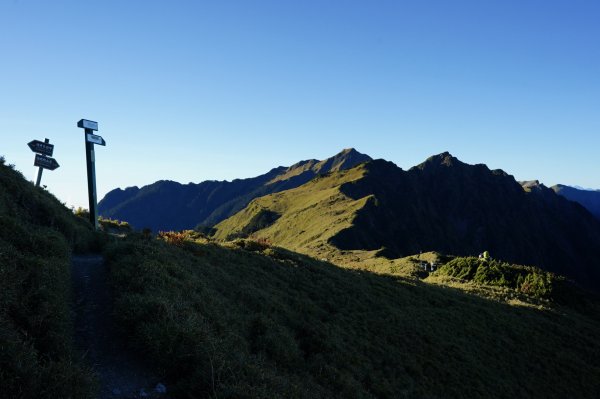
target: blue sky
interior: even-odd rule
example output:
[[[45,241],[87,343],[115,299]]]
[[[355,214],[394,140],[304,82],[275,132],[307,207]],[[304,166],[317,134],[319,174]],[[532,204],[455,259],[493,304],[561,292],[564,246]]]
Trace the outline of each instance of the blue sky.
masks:
[[[349,146],[407,169],[434,154],[448,151],[467,163],[483,163],[506,170],[518,179],[538,179],[548,185],[563,183],[600,189],[600,1],[328,1],[51,1],[0,1],[0,152],[32,181],[36,172],[27,141],[48,137],[55,146],[55,157],[62,167],[44,174],[43,185],[69,205],[87,205],[83,132],[75,126],[81,117],[97,121],[108,146],[96,148],[99,198],[112,188],[148,184],[162,178],[184,182],[256,176],[274,167],[312,158],[323,159]]]

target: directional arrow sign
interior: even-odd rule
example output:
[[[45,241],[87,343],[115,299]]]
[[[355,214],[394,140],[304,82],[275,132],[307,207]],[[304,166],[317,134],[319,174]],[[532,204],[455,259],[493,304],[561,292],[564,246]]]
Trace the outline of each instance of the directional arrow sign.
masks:
[[[86,135],[86,139],[88,142],[104,146],[106,145],[106,142],[105,141],[101,136],[92,134],[91,133],[87,133]]]
[[[60,166],[54,158],[53,158],[38,154],[36,154],[35,158],[34,165],[39,167],[51,170],[55,170],[56,169]]]
[[[52,156],[53,152],[54,146],[53,144],[44,143],[44,142],[37,140],[35,140],[30,142],[29,141],[28,145],[32,151],[38,153],[49,156]]]

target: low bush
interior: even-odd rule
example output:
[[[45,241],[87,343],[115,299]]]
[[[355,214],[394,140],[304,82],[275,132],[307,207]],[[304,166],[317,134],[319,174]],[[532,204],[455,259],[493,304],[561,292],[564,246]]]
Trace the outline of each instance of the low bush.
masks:
[[[565,279],[552,273],[533,267],[515,265],[493,259],[488,260],[472,257],[457,257],[440,267],[436,274],[439,275],[445,275],[480,284],[494,286],[510,288],[522,293],[538,298],[551,299],[556,286],[563,283]]]

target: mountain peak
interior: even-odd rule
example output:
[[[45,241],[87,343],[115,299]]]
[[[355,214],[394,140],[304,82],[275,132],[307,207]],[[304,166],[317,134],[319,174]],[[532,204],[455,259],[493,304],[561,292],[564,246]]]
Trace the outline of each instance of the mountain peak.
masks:
[[[365,154],[360,153],[353,148],[346,148],[334,156],[317,163],[315,171],[318,173],[324,173],[348,169],[362,163],[372,161],[371,157]]]
[[[453,166],[457,164],[463,164],[457,158],[453,156],[447,151],[440,154],[430,157],[429,160],[433,161],[445,166]]]
[[[346,148],[339,152],[337,155],[349,155],[360,154],[355,148],[351,147],[350,148]]]
[[[364,162],[372,160],[372,159],[369,155],[363,154],[359,152],[354,148],[345,148],[333,157],[332,156],[333,159],[346,158],[351,158],[353,159],[360,158],[364,159],[363,163]]]
[[[431,156],[422,163],[414,167],[422,170],[435,169],[442,167],[452,167],[461,165],[465,165],[459,159],[453,156],[449,152],[445,152]]]
[[[521,181],[519,182],[523,188],[527,189],[536,188],[540,186],[540,184],[539,180],[530,180],[528,181]]]

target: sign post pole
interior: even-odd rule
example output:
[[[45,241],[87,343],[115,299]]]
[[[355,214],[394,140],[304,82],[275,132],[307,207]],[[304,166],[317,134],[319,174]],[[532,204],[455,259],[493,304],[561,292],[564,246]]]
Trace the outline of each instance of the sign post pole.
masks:
[[[89,207],[90,221],[96,230],[98,229],[97,197],[96,186],[95,159],[94,144],[86,140],[86,155],[87,173],[88,185]],[[93,130],[85,128],[86,139],[88,133],[93,134]]]
[[[40,185],[43,171],[43,167],[40,166],[38,172],[36,183],[36,187],[39,187]],[[44,142],[47,143],[45,144],[49,143],[49,139],[47,138],[46,137]]]
[[[37,173],[36,187],[38,187],[40,186],[43,170],[43,168],[41,167],[39,167],[38,174]]]
[[[98,227],[97,193],[96,185],[95,158],[94,144],[106,145],[104,141],[100,136],[94,135],[94,131],[98,131],[98,123],[82,119],[78,122],[77,126],[84,129],[86,152],[87,175],[88,181],[89,211],[90,222],[97,231]]]

